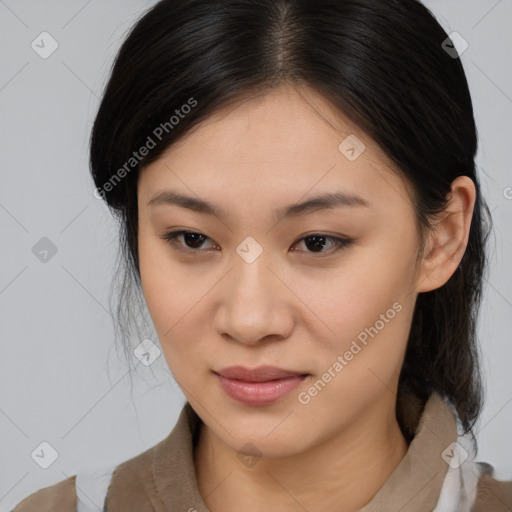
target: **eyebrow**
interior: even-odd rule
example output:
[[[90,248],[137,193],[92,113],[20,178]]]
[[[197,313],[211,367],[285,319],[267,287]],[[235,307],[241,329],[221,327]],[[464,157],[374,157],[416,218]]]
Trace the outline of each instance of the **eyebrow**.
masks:
[[[311,198],[305,201],[299,203],[295,203],[276,210],[275,215],[279,218],[281,217],[286,218],[298,216],[318,210],[326,210],[341,207],[369,207],[370,205],[368,201],[357,195],[339,191],[334,193],[325,193]],[[226,213],[221,207],[200,199],[180,194],[170,190],[165,190],[154,197],[147,203],[149,206],[166,205],[176,205],[203,214],[214,215],[218,217],[226,217]]]

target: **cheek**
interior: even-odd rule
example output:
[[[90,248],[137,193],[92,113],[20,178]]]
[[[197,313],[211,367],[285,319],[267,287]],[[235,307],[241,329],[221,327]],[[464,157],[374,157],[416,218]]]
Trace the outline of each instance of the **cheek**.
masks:
[[[172,290],[176,285],[175,281],[166,268],[160,245],[150,238],[149,234],[142,230],[139,233],[139,262],[142,290],[151,316],[157,330],[158,331],[164,327],[164,320],[170,324],[170,318],[166,320],[167,314],[174,311],[173,296]]]
[[[178,263],[172,253],[172,249],[165,241],[160,239],[148,230],[140,231],[139,238],[139,261],[142,287],[149,311],[155,323],[155,327],[159,330],[171,328],[192,304],[193,300],[200,292],[201,283],[196,281],[192,282],[184,271],[184,267]]]
[[[148,269],[143,284],[144,293],[150,314],[162,349],[163,355],[171,372],[179,383],[185,382],[188,388],[191,376],[197,375],[197,369],[204,367],[204,353],[201,349],[202,344],[197,341],[204,339],[204,312],[202,315],[200,299],[206,290],[201,293],[197,290],[192,293],[184,280],[178,273],[171,273],[161,274],[156,266]]]
[[[357,258],[347,259],[346,264],[321,279],[315,276],[308,280],[296,280],[300,285],[299,296],[308,297],[305,302],[321,321],[315,320],[318,330],[312,333],[315,344],[313,348],[317,356],[317,369],[322,374],[330,369],[338,378],[333,379],[331,391],[334,395],[350,391],[357,397],[364,387],[369,394],[374,393],[381,387],[389,384],[400,369],[407,342],[416,295],[410,293],[410,277],[413,273],[415,253],[402,245],[403,250],[398,250],[395,245],[382,242],[360,251]],[[324,396],[326,400],[334,396],[327,392]],[[341,363],[337,357],[342,356]]]
[[[139,235],[139,262],[143,294],[150,314],[161,342],[166,338],[161,335],[170,334],[179,317],[180,312],[186,303],[186,296],[187,288],[183,288],[182,277],[175,266],[171,265],[171,259],[168,255],[163,241],[158,239],[154,240],[147,232],[141,231]]]
[[[205,324],[208,313],[204,309],[208,292],[215,285],[214,277],[209,273],[201,270],[199,265],[184,265],[178,262],[175,257],[171,257],[170,250],[161,239],[153,240],[142,232],[139,239],[139,260],[142,288],[145,300],[165,357],[171,372],[177,376],[189,369],[196,368],[204,356],[200,340],[205,338]]]
[[[286,281],[294,283],[293,290],[311,312],[308,316],[318,327],[318,335],[325,334],[326,339],[336,339],[346,343],[360,332],[374,325],[389,310],[387,317],[394,317],[397,307],[393,308],[395,302],[405,307],[404,302],[409,302],[415,298],[410,292],[408,275],[412,272],[412,259],[407,261],[408,256],[406,252],[399,252],[390,246],[375,243],[372,247],[366,247],[349,256],[336,268],[298,275],[290,274]]]
[[[351,270],[332,277],[329,282],[328,291],[317,304],[321,308],[314,310],[330,330],[327,336],[319,336],[320,331],[313,332],[313,339],[308,351],[315,355],[314,360],[316,372],[315,378],[301,396],[304,401],[311,399],[311,408],[307,404],[305,411],[326,422],[345,422],[362,407],[375,401],[378,396],[394,388],[393,382],[397,379],[401,368],[406,347],[414,303],[414,297],[407,294],[407,287],[403,287],[400,270],[394,269],[383,272],[360,261],[358,265],[351,266]],[[322,327],[322,332],[328,331]],[[340,404],[333,408],[333,404]]]

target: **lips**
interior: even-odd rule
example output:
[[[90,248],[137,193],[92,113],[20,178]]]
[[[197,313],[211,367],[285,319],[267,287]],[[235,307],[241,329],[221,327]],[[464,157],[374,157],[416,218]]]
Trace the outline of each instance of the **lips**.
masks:
[[[262,366],[254,369],[250,369],[239,366],[232,366],[215,373],[221,388],[229,397],[239,403],[251,406],[259,406],[270,405],[286,395],[302,383],[309,374],[305,374],[270,366]]]
[[[277,367],[267,366],[263,366],[253,369],[249,369],[242,366],[231,366],[233,367],[228,367],[216,373],[226,378],[248,382],[263,382],[281,379],[289,377],[307,375],[304,373],[291,371],[282,369]]]

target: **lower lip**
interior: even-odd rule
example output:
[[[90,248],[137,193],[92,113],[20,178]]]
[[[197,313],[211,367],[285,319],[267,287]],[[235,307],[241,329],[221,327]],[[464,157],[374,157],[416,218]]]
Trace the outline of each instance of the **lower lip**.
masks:
[[[249,382],[226,378],[217,374],[221,386],[228,396],[241,403],[254,406],[267,405],[273,403],[293,390],[305,379],[305,376],[299,375],[287,377],[282,379],[263,382]]]

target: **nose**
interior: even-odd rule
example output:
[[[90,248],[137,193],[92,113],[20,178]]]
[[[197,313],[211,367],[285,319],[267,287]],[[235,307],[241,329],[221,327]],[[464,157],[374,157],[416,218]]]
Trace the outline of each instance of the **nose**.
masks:
[[[269,263],[263,254],[250,264],[240,258],[234,260],[234,266],[223,281],[221,297],[214,319],[214,327],[217,333],[223,337],[247,345],[255,345],[265,341],[275,341],[288,338],[293,329],[295,321],[293,302],[297,300],[283,282],[287,279],[269,266]]]

